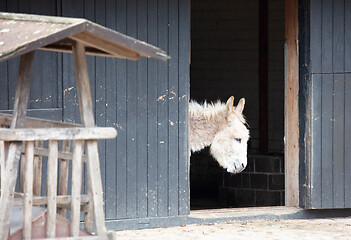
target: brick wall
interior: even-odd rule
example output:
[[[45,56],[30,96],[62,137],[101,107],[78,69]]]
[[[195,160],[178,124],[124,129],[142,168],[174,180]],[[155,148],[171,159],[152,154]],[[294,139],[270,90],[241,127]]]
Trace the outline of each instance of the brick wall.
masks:
[[[223,173],[222,183],[219,189],[219,205],[229,207],[266,206],[277,206],[284,205],[284,159],[282,155],[271,156],[257,155],[250,155],[248,158],[248,166],[242,173],[234,175],[227,173]]]
[[[191,0],[192,8],[191,14],[192,18],[191,33],[192,44],[191,61],[191,98],[200,101],[206,100],[211,101],[219,99],[225,101],[229,96],[234,95],[237,102],[242,97],[246,97],[246,104],[244,112],[250,125],[251,139],[249,145],[251,152],[257,152],[258,146],[258,0]],[[269,0],[269,128],[269,150],[275,152],[283,152],[284,118],[284,0]]]

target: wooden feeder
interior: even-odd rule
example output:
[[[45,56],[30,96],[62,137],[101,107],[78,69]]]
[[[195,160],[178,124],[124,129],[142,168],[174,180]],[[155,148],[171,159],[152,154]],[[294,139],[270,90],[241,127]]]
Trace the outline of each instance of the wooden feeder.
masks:
[[[97,140],[114,138],[118,134],[114,128],[100,127],[95,126],[86,58],[86,54],[108,57],[137,60],[140,56],[165,60],[169,58],[164,51],[145,43],[129,37],[84,19],[79,19],[8,13],[0,13],[0,62],[8,60],[17,56],[21,56],[13,115],[0,114],[0,164],[1,170],[0,231],[0,240],[9,238],[10,221],[13,206],[23,206],[23,230],[17,237],[25,239],[35,238],[39,231],[32,224],[34,212],[32,206],[46,206],[44,237],[50,238],[61,237],[67,237],[60,229],[59,223],[66,215],[66,209],[70,209],[71,215],[70,223],[67,228],[71,237],[78,237],[86,233],[96,235],[92,237],[100,239],[112,237],[113,233],[108,233],[105,226],[102,191]],[[26,117],[27,108],[30,89],[30,79],[34,53],[36,49],[63,52],[71,52],[74,58],[76,81],[82,125],[61,123]],[[42,162],[44,157],[48,159],[46,178],[47,184],[47,196],[42,196],[40,191],[42,180]],[[83,162],[87,167],[87,194],[81,194]],[[72,161],[72,176],[71,195],[66,194],[68,189],[69,161]],[[20,193],[15,192],[16,181],[20,162],[21,162],[20,183]],[[80,230],[80,214],[81,210],[85,215],[84,231]],[[60,163],[60,174],[58,177],[58,167]],[[56,192],[59,181],[59,193]]]

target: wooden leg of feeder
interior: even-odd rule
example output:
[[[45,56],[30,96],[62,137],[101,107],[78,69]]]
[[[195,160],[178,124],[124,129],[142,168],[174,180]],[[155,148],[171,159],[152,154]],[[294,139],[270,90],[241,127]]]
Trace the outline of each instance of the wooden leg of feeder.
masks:
[[[90,84],[86,59],[85,51],[85,47],[82,43],[76,42],[73,47],[73,53],[75,68],[75,72],[81,117],[83,125],[87,127],[95,127],[92,101],[91,97]],[[91,193],[92,201],[94,206],[95,228],[96,233],[100,236],[104,236],[106,233],[103,204],[103,198],[101,178],[99,158],[98,151],[98,145],[96,140],[86,141],[86,149],[88,174],[88,178],[91,178],[90,184],[92,189]]]
[[[0,202],[0,239],[7,239],[10,224],[10,220],[12,208],[13,199],[17,176],[22,143],[20,142],[15,142],[10,144],[7,155],[5,176],[4,177],[4,187],[2,191]],[[20,63],[19,76],[17,84],[13,116],[11,128],[23,128],[26,114],[28,101],[30,90],[30,80],[33,60],[34,58],[34,51],[26,54],[22,55]]]
[[[33,172],[34,146],[34,142],[32,141],[27,142],[27,143],[25,147],[25,151],[26,159],[24,166],[24,184],[23,189],[24,197],[23,228],[23,239],[31,239],[32,225],[32,210],[33,188]]]

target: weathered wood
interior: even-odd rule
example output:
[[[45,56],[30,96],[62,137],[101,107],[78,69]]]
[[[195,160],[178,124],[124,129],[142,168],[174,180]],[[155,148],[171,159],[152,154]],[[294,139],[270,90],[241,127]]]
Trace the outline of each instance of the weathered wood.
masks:
[[[24,201],[23,216],[24,214],[23,221],[23,239],[31,239],[32,223],[32,210],[33,188],[33,169],[34,147],[34,142],[31,141],[26,143],[25,160],[24,169],[25,173],[24,178]]]
[[[57,206],[60,206],[71,209],[72,196],[70,195],[60,195],[56,197],[56,202]],[[48,201],[47,196],[43,196],[37,197],[38,196],[33,196],[32,206],[48,205]],[[16,193],[15,195],[14,204],[15,206],[19,206],[23,205],[23,201],[24,195],[19,193]],[[82,204],[87,203],[89,203],[90,199],[88,195],[81,195],[81,202]]]
[[[35,152],[34,163],[34,174],[33,189],[33,193],[35,196],[39,196],[41,195],[41,191],[42,173],[42,158],[43,154],[38,154],[35,149],[34,154]],[[43,141],[36,141],[36,149],[38,148],[42,148],[44,144]],[[47,155],[48,157],[48,154]]]
[[[60,167],[59,186],[59,195],[66,195],[68,191],[68,185],[69,165],[69,161],[66,159],[61,158],[60,153],[59,151],[58,156],[59,159],[60,157]],[[66,140],[64,141],[62,141],[62,151],[67,152],[71,151],[70,150],[70,142],[72,141]],[[66,211],[64,208],[59,208],[58,211],[59,214],[65,217]]]
[[[91,194],[92,201],[94,208],[95,229],[98,235],[104,236],[106,232],[103,205],[101,178],[100,168],[99,164],[98,147],[96,140],[87,140],[86,143],[87,167],[88,169],[88,178],[90,178],[91,191],[87,194]],[[86,60],[84,45],[77,42],[73,48],[73,52],[75,68],[75,72],[77,87],[81,116],[82,124],[87,127],[94,127],[94,116],[93,112],[89,78]]]
[[[39,128],[33,129],[35,128],[25,129],[0,129],[0,139],[7,141],[24,141],[47,140],[56,140],[85,139],[106,139],[115,138],[117,134],[115,128],[106,128],[90,127],[85,128],[57,128],[45,129]]]
[[[24,187],[24,180],[25,168],[24,166],[26,161],[26,157],[24,153],[21,154],[20,165],[20,183],[19,187],[20,185],[19,191],[21,192],[25,192],[23,191]]]
[[[139,57],[139,55],[124,48],[116,45],[113,43],[103,38],[98,37],[88,32],[82,32],[69,37],[72,39],[81,42],[86,45],[94,47],[101,50],[102,51],[110,53],[115,57],[120,58],[124,58],[132,60],[137,60]]]
[[[81,193],[82,173],[82,160],[83,146],[83,142],[79,140],[74,142],[73,149],[72,175],[72,191],[71,214],[71,236],[75,237],[79,236],[79,231],[80,211],[80,197]]]
[[[3,186],[4,181],[5,171],[5,160],[6,156],[5,151],[5,143],[4,141],[0,141],[0,166],[1,170],[0,175],[0,182],[1,180],[0,188],[3,189],[4,189],[4,184]]]
[[[285,182],[285,202],[286,206],[299,206],[299,110],[298,103],[299,83],[298,75],[299,71],[298,58],[298,7],[297,0],[286,0],[286,23],[285,27],[286,31],[286,45],[287,43],[286,58],[287,62],[285,96],[285,135],[286,139],[285,154],[285,167],[286,171]]]
[[[20,151],[21,143],[11,143],[8,151],[6,163],[6,172],[4,178],[4,183],[1,196],[0,203],[0,239],[5,239],[8,233],[10,222],[10,217],[12,209],[13,195],[15,188],[17,176],[19,160],[20,158]],[[17,85],[14,109],[13,120],[12,118],[11,128],[20,128],[24,127],[24,119],[26,114],[29,95],[30,83],[30,79],[33,60],[34,56],[34,52],[29,52],[31,53],[24,54],[21,58],[18,81]]]
[[[58,159],[58,141],[56,140],[51,140],[49,143],[49,150],[50,152],[48,160],[47,175],[47,199],[48,203],[47,208],[47,220],[46,237],[49,238],[53,238],[55,237],[56,229],[56,212],[57,202],[56,204],[57,198],[57,181]]]
[[[74,124],[59,122],[46,120],[35,118],[26,117],[24,127],[27,128],[63,128],[76,127],[80,127],[82,126],[78,124]],[[12,121],[12,115],[8,114],[0,113],[0,124],[7,126],[10,126]]]

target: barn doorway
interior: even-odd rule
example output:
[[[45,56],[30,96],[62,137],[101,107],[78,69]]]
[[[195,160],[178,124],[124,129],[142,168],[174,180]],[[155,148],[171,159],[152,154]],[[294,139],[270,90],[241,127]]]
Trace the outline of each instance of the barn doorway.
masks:
[[[200,102],[221,100],[225,101],[231,96],[235,96],[235,105],[243,96],[246,100],[244,113],[250,128],[251,137],[248,148],[248,165],[242,173],[234,175],[230,174],[223,170],[209,154],[208,149],[192,154],[190,162],[190,199],[191,209],[209,209],[231,207],[266,206],[283,206],[285,197],[284,154],[284,54],[285,28],[285,0],[267,0],[267,24],[268,64],[266,68],[267,80],[266,124],[267,132],[265,137],[260,131],[262,127],[259,114],[262,89],[260,85],[260,75],[265,69],[260,69],[261,47],[262,41],[260,31],[260,11],[262,11],[259,0],[249,0],[231,1],[227,0],[211,1],[191,0],[191,63],[190,98]],[[266,141],[266,149],[262,151],[262,141]]]

